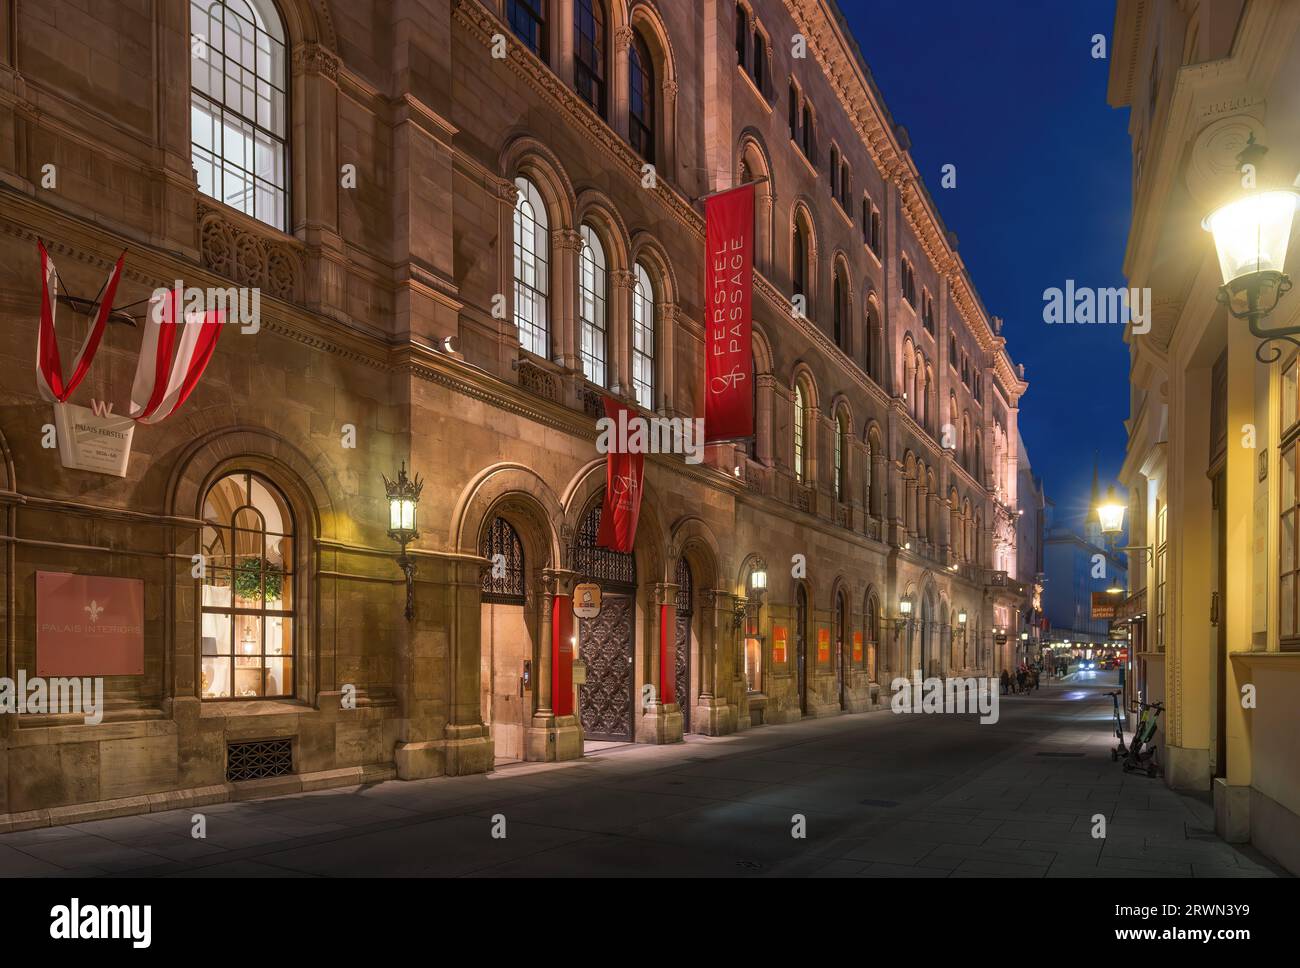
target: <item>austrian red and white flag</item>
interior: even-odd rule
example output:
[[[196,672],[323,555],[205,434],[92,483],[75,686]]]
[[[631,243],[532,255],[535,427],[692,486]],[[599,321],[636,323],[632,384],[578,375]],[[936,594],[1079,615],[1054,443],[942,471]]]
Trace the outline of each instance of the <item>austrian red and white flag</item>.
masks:
[[[610,434],[611,445],[607,453],[606,475],[607,479],[596,546],[619,552],[630,553],[633,549],[642,498],[644,479],[644,453],[632,453],[620,450],[619,434]],[[626,426],[628,419],[636,416],[629,409],[611,398],[604,397],[605,415],[614,421],[615,426]]]
[[[176,320],[182,311],[182,293],[176,289],[154,294],[150,301],[143,342],[132,387],[130,417],[141,423],[150,424],[160,422],[177,411],[196,386],[214,352],[222,329],[223,313],[219,310],[186,313],[181,323]]]
[[[72,375],[65,381],[57,341],[55,326],[55,316],[57,305],[57,276],[54,265],[43,243],[38,240],[38,249],[42,290],[37,349],[36,372],[38,390],[43,398],[50,403],[65,402],[84,378],[99,347],[121,275],[125,252],[116,261],[101,292],[101,297],[90,313],[92,322],[74,362]]]
[[[746,438],[754,435],[752,334],[752,277],[754,242],[754,186],[750,184],[706,198],[706,349],[705,438],[707,444]]]

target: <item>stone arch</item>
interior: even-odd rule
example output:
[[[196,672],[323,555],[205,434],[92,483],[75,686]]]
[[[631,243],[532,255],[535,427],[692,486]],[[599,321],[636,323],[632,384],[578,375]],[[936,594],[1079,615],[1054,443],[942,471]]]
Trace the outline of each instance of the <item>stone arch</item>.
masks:
[[[666,533],[657,510],[657,490],[651,485],[648,473],[644,482],[641,507],[633,553],[636,559],[637,579],[641,585],[673,581],[668,558]],[[571,561],[571,544],[582,522],[595,504],[601,499],[605,484],[605,461],[603,457],[591,461],[576,473],[566,488],[562,501],[564,510],[561,537],[563,545],[563,560],[567,567]]]
[[[656,288],[655,298],[659,306],[679,304],[680,300],[680,291],[673,265],[661,243],[646,230],[638,230],[632,235],[629,256],[629,268],[639,262],[644,262],[648,268],[652,283]]]
[[[667,556],[669,562],[674,563],[680,556],[687,555],[692,564],[692,570],[697,589],[716,589],[724,575],[730,572],[716,536],[708,525],[700,517],[688,516],[679,519],[673,526],[670,533]]]
[[[738,143],[735,183],[740,184],[746,180],[744,176],[748,174],[748,180],[767,179],[754,186],[756,236],[755,251],[761,258],[755,258],[755,268],[769,275],[774,257],[773,239],[775,187],[772,163],[761,135],[754,128],[746,128],[742,133]]]
[[[509,138],[502,146],[498,163],[498,174],[511,182],[515,176],[524,176],[537,185],[548,208],[548,220],[551,231],[576,228],[577,195],[564,167],[556,154],[543,142],[530,134],[522,133]]]
[[[576,200],[575,228],[585,224],[591,224],[605,248],[608,263],[607,270],[611,277],[614,272],[629,270],[631,265],[631,240],[626,224],[609,198],[603,193],[589,186],[579,193]]]
[[[563,560],[558,531],[564,519],[563,507],[547,483],[532,468],[516,463],[499,463],[483,469],[469,481],[458,497],[451,516],[448,545],[461,553],[477,555],[482,528],[493,516],[493,512],[505,502],[515,502],[524,514],[532,514],[531,526],[536,529],[535,540],[543,548],[551,567],[558,567]]]

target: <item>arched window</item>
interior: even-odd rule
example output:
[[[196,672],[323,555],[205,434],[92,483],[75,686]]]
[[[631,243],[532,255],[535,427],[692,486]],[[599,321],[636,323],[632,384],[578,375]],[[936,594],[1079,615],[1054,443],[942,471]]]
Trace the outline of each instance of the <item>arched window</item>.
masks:
[[[793,254],[792,274],[794,295],[808,297],[808,282],[810,271],[810,242],[805,222],[796,214],[794,225]],[[805,314],[809,307],[805,306]]]
[[[845,460],[844,449],[848,432],[847,423],[844,415],[840,414],[837,418],[836,425],[836,434],[834,446],[835,494],[837,502],[846,502],[848,494],[847,471],[847,464]]]
[[[767,97],[768,67],[767,42],[764,36],[755,25],[751,35],[751,54],[750,75],[760,93]]]
[[[480,555],[490,561],[496,561],[496,555],[501,555],[504,568],[487,568],[482,581],[482,601],[522,605],[526,601],[525,578],[525,561],[522,543],[513,526],[505,518],[497,517],[491,521],[480,542]]]
[[[601,0],[575,0],[574,11],[574,80],[577,93],[604,118],[606,111],[606,16]]]
[[[653,163],[655,154],[655,86],[653,62],[648,49],[640,33],[634,33],[629,53],[629,140],[635,151],[647,161]]]
[[[521,347],[538,356],[549,357],[548,293],[549,289],[548,230],[547,212],[539,191],[531,181],[519,176],[515,181],[518,193],[514,216],[514,315]]]
[[[295,695],[295,616],[294,521],[288,502],[272,483],[256,473],[241,471],[220,478],[206,494],[203,510],[202,548],[206,563],[201,600],[201,696],[205,699],[282,698]]]
[[[285,232],[288,218],[287,111],[287,74],[284,27],[271,0],[194,0],[191,5],[191,128],[192,158],[200,192]]]
[[[849,288],[842,267],[836,266],[833,284],[833,321],[834,337],[836,345],[845,351],[849,352],[849,332],[850,328],[849,309]]]
[[[735,34],[737,58],[738,65],[743,69],[748,70],[747,47],[749,32],[749,15],[743,6],[737,4],[735,8],[736,16],[736,30]]]
[[[535,54],[546,62],[546,0],[507,0],[507,16],[512,30],[519,39]]]
[[[832,145],[830,150],[829,167],[830,189],[832,197],[838,199],[839,193],[839,152],[837,146]]]
[[[635,281],[632,298],[633,307],[633,339],[632,344],[633,384],[637,403],[648,411],[655,408],[655,295],[649,276],[640,262],[635,265]]]
[[[851,220],[852,216],[851,209],[851,174],[846,160],[841,162],[839,181],[840,185],[840,190],[839,203]]]
[[[801,385],[796,383],[794,397],[794,471],[796,479],[799,483],[805,483],[806,476],[805,459],[806,424],[806,410],[804,393]]]
[[[606,355],[607,330],[606,295],[606,259],[600,240],[591,228],[584,224],[580,229],[582,247],[579,259],[579,309],[581,321],[581,355],[584,374],[587,380],[600,387],[607,386]]]
[[[798,143],[799,95],[797,88],[792,80],[789,85],[788,92],[789,99],[788,104],[788,122],[789,134],[791,141]]]
[[[907,303],[915,309],[917,302],[915,287],[915,277],[913,268],[910,262],[905,256],[900,256],[901,268],[900,279],[902,294]]]
[[[805,100],[802,110],[802,149],[807,159],[816,166],[816,148],[814,124],[812,110],[810,104]]]
[[[878,646],[880,639],[880,609],[878,600],[874,592],[868,594],[864,610],[865,638],[867,643],[866,654],[864,658],[871,681],[876,681],[878,677]]]

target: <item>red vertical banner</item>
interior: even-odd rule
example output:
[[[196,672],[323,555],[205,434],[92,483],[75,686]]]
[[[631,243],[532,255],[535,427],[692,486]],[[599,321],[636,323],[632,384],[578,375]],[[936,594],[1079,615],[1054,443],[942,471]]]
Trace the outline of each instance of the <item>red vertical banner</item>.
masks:
[[[632,553],[641,504],[644,476],[644,453],[627,453],[623,447],[625,434],[612,433],[608,435],[611,442],[607,455],[607,479],[597,540],[597,546],[624,553]],[[616,427],[629,426],[629,418],[636,417],[629,409],[607,396],[604,401],[606,416],[614,421]]]
[[[750,437],[754,434],[752,332],[752,277],[754,238],[754,188],[752,184],[709,197],[705,203],[706,227],[706,345],[705,442],[714,443]]]
[[[555,716],[573,715],[573,684],[572,667],[574,656],[573,638],[574,634],[574,621],[570,596],[556,594],[553,603],[552,630],[552,705]]]
[[[675,632],[676,610],[675,605],[663,603],[660,607],[660,688],[661,700],[664,704],[676,702],[675,690],[676,668],[676,636]]]

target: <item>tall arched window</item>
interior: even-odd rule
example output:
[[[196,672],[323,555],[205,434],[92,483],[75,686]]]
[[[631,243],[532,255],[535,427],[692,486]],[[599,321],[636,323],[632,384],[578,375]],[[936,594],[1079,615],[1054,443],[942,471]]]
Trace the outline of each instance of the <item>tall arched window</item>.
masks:
[[[604,118],[606,110],[606,20],[604,8],[600,0],[575,0],[574,11],[574,79],[577,93]]]
[[[580,230],[582,246],[579,261],[579,309],[581,321],[581,355],[584,374],[588,381],[602,387],[607,386],[606,367],[607,318],[606,307],[606,259],[600,240],[591,228],[584,224]]]
[[[830,150],[829,159],[829,167],[830,189],[832,197],[838,200],[839,194],[839,152],[837,146],[832,145]]]
[[[629,140],[635,151],[647,161],[653,163],[655,159],[655,88],[654,67],[647,45],[638,31],[634,36],[629,51]]]
[[[285,232],[288,218],[287,109],[287,76],[284,27],[271,0],[193,0],[191,7],[191,125],[192,163],[197,173],[200,192]]]
[[[749,16],[747,10],[738,3],[735,8],[736,16],[736,30],[735,35],[737,58],[738,65],[743,69],[748,70],[747,49],[749,30]]]
[[[845,502],[848,494],[847,479],[847,468],[844,451],[848,431],[845,416],[841,413],[836,419],[836,432],[834,447],[835,495],[838,502]]]
[[[792,142],[797,142],[799,111],[799,92],[792,79],[788,88],[788,121],[789,135]]]
[[[295,574],[294,564],[294,523],[289,504],[275,486],[258,474],[240,471],[221,478],[206,493],[203,510],[202,544],[206,562],[201,599],[201,697],[207,699],[291,697],[295,694],[294,659]]]
[[[878,647],[880,639],[880,609],[878,600],[874,592],[870,592],[867,598],[864,610],[865,637],[867,644],[866,653],[864,657],[870,680],[875,682],[878,678]]]
[[[548,248],[549,244],[547,212],[539,191],[532,182],[518,176],[515,181],[518,193],[514,216],[514,315],[521,347],[527,351],[543,357],[549,357],[549,331],[548,308],[549,276]]]
[[[507,16],[512,30],[519,39],[535,54],[546,62],[546,0],[507,0]]]
[[[842,267],[837,265],[834,278],[833,295],[834,306],[833,317],[834,338],[837,346],[847,353],[849,349],[850,315],[849,308],[849,286]]]
[[[802,149],[806,158],[816,166],[816,148],[814,122],[811,106],[805,100],[802,110]]]
[[[806,423],[806,409],[804,393],[801,385],[796,384],[794,391],[794,418],[793,422],[794,444],[794,471],[796,479],[799,483],[805,483],[806,475],[805,461]]]
[[[807,297],[810,266],[810,242],[807,229],[803,220],[796,214],[794,225],[792,278],[793,284],[793,294]],[[809,308],[805,306],[805,314]]]
[[[648,410],[653,410],[655,405],[655,296],[651,281],[644,267],[638,262],[635,267],[635,281],[632,299],[633,306],[632,361],[634,391],[638,405]]]

